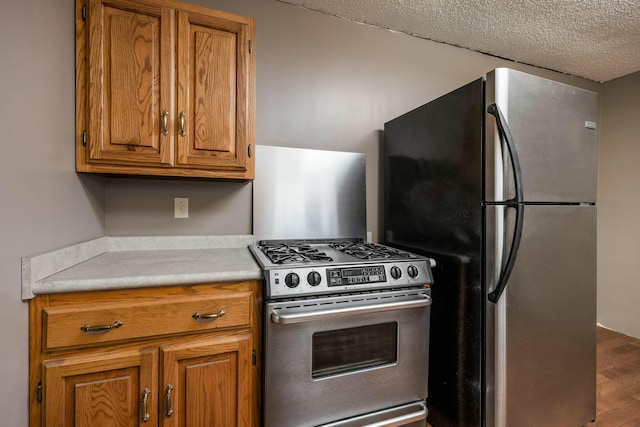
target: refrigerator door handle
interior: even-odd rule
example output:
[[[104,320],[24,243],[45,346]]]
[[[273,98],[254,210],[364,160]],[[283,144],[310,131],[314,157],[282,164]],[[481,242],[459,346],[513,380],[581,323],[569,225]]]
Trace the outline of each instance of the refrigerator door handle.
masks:
[[[494,103],[487,107],[487,112],[495,117],[497,127],[500,139],[506,143],[514,173],[515,197],[506,201],[510,203],[520,203],[524,202],[522,179],[522,174],[519,159],[513,138],[510,132],[509,128],[503,115],[497,105]]]
[[[524,201],[522,181],[522,176],[519,159],[513,139],[504,117],[495,103],[488,106],[487,112],[495,117],[497,127],[500,139],[506,143],[514,173],[515,197],[501,204],[516,209],[516,217],[513,237],[510,251],[505,264],[501,272],[496,286],[493,291],[488,294],[488,300],[493,303],[497,303],[507,284],[515,264],[522,236],[524,221]]]
[[[501,272],[496,286],[493,291],[488,294],[488,300],[493,303],[497,303],[497,302],[505,289],[516,261],[522,235],[524,220],[524,204],[517,204],[515,205],[507,205],[507,207],[516,209],[516,218],[513,237],[510,251],[505,264]]]

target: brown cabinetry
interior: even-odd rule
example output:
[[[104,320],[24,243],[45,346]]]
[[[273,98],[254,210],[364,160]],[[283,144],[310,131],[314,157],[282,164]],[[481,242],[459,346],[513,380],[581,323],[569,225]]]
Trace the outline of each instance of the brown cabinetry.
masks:
[[[197,342],[181,342],[162,346],[163,365],[164,403],[161,416],[163,426],[169,427],[188,426],[251,426],[250,402],[246,400],[247,394],[241,391],[249,389],[251,354],[249,333],[230,336],[215,337]],[[171,392],[175,393],[171,400],[171,404],[167,404],[167,397]],[[173,416],[167,415],[173,410]]]
[[[259,391],[259,367],[256,362],[259,345],[259,282],[239,283],[37,296],[30,303],[30,346],[31,426],[159,426],[170,427],[195,426],[218,427],[258,425]]]
[[[252,152],[255,136],[255,55],[253,51],[255,36],[255,23],[253,19],[171,0],[76,0],[76,110],[77,114],[76,163],[78,171],[123,174],[202,177],[232,179],[254,179],[254,166]]]
[[[44,409],[41,423],[33,421],[31,425],[74,427],[116,426],[139,426],[141,412],[157,410],[157,396],[152,396],[157,389],[158,349],[128,348],[130,349],[118,349],[101,353],[90,352],[43,360],[42,366]],[[153,425],[157,425],[157,415],[147,420]],[[146,397],[142,397],[143,393],[147,393]],[[142,408],[146,403],[147,409]]]

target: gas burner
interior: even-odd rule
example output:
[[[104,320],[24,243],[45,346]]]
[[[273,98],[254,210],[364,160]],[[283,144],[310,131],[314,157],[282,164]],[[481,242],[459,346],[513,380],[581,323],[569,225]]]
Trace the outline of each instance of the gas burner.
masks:
[[[363,260],[405,259],[415,258],[415,256],[407,252],[374,243],[364,242],[351,242],[347,241],[330,244],[331,247],[341,252]]]
[[[324,261],[331,262],[333,259],[317,249],[305,244],[294,244],[280,243],[278,244],[265,244],[260,246],[260,248],[267,257],[275,264],[285,264],[308,263],[314,261]]]

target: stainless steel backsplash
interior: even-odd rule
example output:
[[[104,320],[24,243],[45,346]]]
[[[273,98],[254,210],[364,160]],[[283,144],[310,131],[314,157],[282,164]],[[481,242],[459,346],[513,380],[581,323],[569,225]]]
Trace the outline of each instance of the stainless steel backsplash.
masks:
[[[255,240],[297,239],[366,238],[366,209],[365,154],[356,153],[270,146],[256,146],[255,180],[253,184],[253,232]]]

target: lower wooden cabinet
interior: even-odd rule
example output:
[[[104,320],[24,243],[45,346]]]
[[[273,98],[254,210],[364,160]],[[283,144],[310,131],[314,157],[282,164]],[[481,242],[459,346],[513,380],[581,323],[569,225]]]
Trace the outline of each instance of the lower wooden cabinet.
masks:
[[[30,380],[32,393],[30,421],[32,426],[94,427],[109,426],[215,427],[258,426],[260,376],[258,358],[260,341],[259,282],[231,284],[58,295],[36,297],[30,304],[31,335]],[[151,320],[158,312],[148,309],[149,305],[166,306],[167,301],[174,301],[177,309],[167,314],[170,324],[154,318],[155,324],[148,336],[119,340],[133,335],[121,329],[136,323],[126,317],[137,305],[148,308],[139,310],[139,316]],[[85,335],[82,339],[71,339],[72,347],[47,349],[47,331],[58,331],[58,322],[68,323],[71,316],[60,316],[67,313],[78,313],[76,325]],[[192,319],[193,327],[176,334],[176,316],[181,317],[181,310]],[[97,324],[85,324],[82,315],[88,313]]]
[[[238,335],[217,337],[196,342],[184,342],[163,346],[161,350],[163,365],[163,393],[160,408],[161,425],[168,427],[197,426],[246,426],[251,425],[250,411],[245,410],[251,407],[251,351],[250,346],[251,338],[248,333]]]
[[[141,421],[158,426],[157,406],[158,396],[158,349],[131,348],[108,351],[103,353],[93,353],[73,355],[63,358],[46,359],[42,364],[44,413],[42,425],[49,426],[80,427],[107,426],[139,426]],[[152,414],[146,421],[142,419],[142,414]]]

